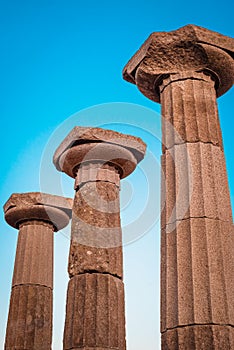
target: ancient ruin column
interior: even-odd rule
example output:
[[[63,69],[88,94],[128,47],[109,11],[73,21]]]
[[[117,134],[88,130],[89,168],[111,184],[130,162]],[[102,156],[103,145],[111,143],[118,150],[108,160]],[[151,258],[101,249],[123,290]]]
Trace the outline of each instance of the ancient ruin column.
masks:
[[[167,33],[153,33],[127,65],[124,70],[124,78],[137,85],[143,94],[162,105],[162,124],[163,144],[162,167],[166,181],[162,185],[161,249],[161,319],[162,349],[217,350],[234,348],[234,235],[232,215],[221,132],[216,102],[216,98],[224,93],[233,85],[234,75],[234,40],[211,31],[195,26],[189,25],[176,31]]]
[[[5,218],[8,224],[20,230],[19,232],[16,255],[8,320],[5,343],[5,350],[50,350],[52,338],[52,309],[53,273],[53,240],[54,232],[65,227],[69,222],[71,215],[72,200],[57,196],[40,193],[34,193],[12,194],[4,206]]]
[[[68,286],[66,316],[64,335],[64,350],[81,349],[97,350],[111,349],[122,350],[126,348],[125,339],[124,285],[123,280],[122,251],[122,237],[120,221],[119,188],[121,179],[133,172],[137,163],[144,157],[145,149],[145,144],[138,138],[99,128],[87,128],[75,127],[54,154],[54,163],[59,171],[63,171],[70,176],[75,178],[75,197],[73,207],[71,241],[68,270],[70,279]]]

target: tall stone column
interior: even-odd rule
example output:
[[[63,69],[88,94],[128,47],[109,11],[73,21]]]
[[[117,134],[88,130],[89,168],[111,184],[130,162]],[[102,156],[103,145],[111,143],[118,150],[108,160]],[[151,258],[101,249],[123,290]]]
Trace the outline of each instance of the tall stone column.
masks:
[[[145,144],[138,138],[99,128],[89,128],[75,127],[55,152],[54,163],[58,170],[64,172],[75,179],[75,197],[73,207],[71,241],[68,270],[70,278],[67,295],[67,303],[64,336],[64,350],[78,349],[101,350],[108,349],[125,350],[125,327],[124,294],[122,257],[122,235],[120,221],[120,213],[119,194],[120,180],[133,172],[137,164],[144,157],[145,149]]]
[[[183,349],[209,349],[213,350],[234,349],[234,235],[232,215],[221,132],[216,101],[217,97],[223,94],[233,85],[234,77],[234,40],[211,31],[192,25],[188,25],[176,31],[167,33],[153,33],[126,66],[123,73],[126,80],[136,84],[143,94],[162,105],[162,126],[163,144],[162,167],[165,177],[165,184],[162,183],[161,250],[161,319],[162,349],[168,350]]]
[[[5,350],[50,350],[52,339],[52,315],[53,267],[53,240],[54,232],[65,227],[69,222],[71,215],[72,200],[57,196],[40,193],[34,193],[12,194],[4,206],[5,218],[8,224],[19,230],[16,255],[8,320],[5,343]]]

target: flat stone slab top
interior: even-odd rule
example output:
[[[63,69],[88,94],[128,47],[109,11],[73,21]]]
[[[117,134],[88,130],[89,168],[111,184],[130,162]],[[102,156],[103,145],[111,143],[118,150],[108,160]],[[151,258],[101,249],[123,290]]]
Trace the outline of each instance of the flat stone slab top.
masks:
[[[98,160],[100,155],[100,161],[105,161],[105,159],[117,159],[121,162],[120,167],[124,167],[123,163],[127,163],[129,159],[128,166],[131,161],[135,165],[143,159],[146,151],[146,145],[140,138],[129,135],[127,135],[117,132],[100,128],[86,127],[80,127],[76,126],[71,131],[60,145],[55,152],[53,159],[54,164],[57,170],[66,172],[69,176],[76,177],[72,172],[74,166],[83,163],[81,162],[91,160],[91,156],[94,160]],[[127,170],[125,174],[123,177],[129,175]],[[68,156],[69,150],[72,150]],[[86,156],[90,154],[90,157]],[[130,166],[129,168],[129,174],[130,172]],[[64,162],[69,164],[64,164]]]
[[[219,96],[226,92],[233,84],[234,78],[234,39],[204,28],[193,25],[187,25],[177,30],[169,32],[153,32],[145,42],[129,61],[123,70],[123,78],[129,82],[137,85],[141,91],[141,79],[147,79],[147,76],[154,76],[153,81],[161,75],[177,73],[183,71],[197,71],[206,70],[215,76],[216,82],[217,95]],[[159,102],[159,96],[147,96],[143,89],[143,93],[152,100]],[[148,78],[148,84],[154,83]],[[152,89],[156,87],[149,87]]]
[[[66,227],[65,222],[71,218],[73,201],[71,198],[67,198],[60,196],[54,195],[38,192],[31,192],[27,193],[13,193],[3,207],[7,223],[15,228],[18,228],[20,222],[27,220],[42,220],[49,221],[56,226],[57,229],[61,229],[61,226]]]

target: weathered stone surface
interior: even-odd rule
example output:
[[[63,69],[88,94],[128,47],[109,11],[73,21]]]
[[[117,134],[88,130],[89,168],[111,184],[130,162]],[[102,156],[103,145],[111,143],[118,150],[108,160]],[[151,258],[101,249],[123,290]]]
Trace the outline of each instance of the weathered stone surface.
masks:
[[[125,339],[124,292],[123,282],[119,279],[107,274],[90,274],[86,273],[72,278],[69,283],[67,301],[66,317],[64,339],[64,350],[79,349],[109,349],[126,350]]]
[[[33,285],[23,285],[14,287],[12,291],[6,337],[5,350],[51,350],[52,328],[52,290],[46,287]]]
[[[53,288],[53,243],[54,229],[53,225],[42,221],[28,221],[20,225],[15,262],[15,265],[12,286],[27,284],[34,284]]]
[[[54,155],[54,164],[58,170],[64,172],[75,179],[75,188],[76,192],[74,201],[72,217],[72,229],[68,271],[71,279],[68,288],[66,318],[64,337],[64,349],[96,349],[108,349],[125,350],[124,291],[122,279],[123,274],[122,259],[122,235],[120,223],[120,211],[119,194],[120,180],[133,172],[136,166],[144,157],[146,146],[142,140],[136,137],[121,134],[113,131],[96,128],[87,128],[75,127],[58,148]]]
[[[161,249],[162,260],[161,269],[161,331],[164,332],[168,329],[196,324],[209,324],[230,325],[234,327],[234,296],[233,292],[234,284],[234,268],[233,253],[234,249],[233,228],[233,224],[225,221],[203,218],[191,218],[178,222],[176,228],[168,226],[165,230],[162,230]]]
[[[10,209],[14,207],[23,207],[37,205],[46,205],[48,206],[60,208],[65,210],[68,212],[70,212],[72,205],[73,201],[72,199],[50,194],[38,192],[29,192],[27,193],[13,193],[5,204],[4,207],[4,211],[6,212]]]
[[[114,184],[119,187],[120,187],[120,176],[117,166],[116,168],[107,164],[100,164],[100,166],[96,163],[85,163],[79,167],[77,173],[75,181],[75,187],[74,185],[75,190],[76,190],[84,184],[90,182],[96,182],[100,181],[109,182]]]
[[[160,93],[158,88],[165,75],[177,73],[184,71],[190,72],[207,70],[214,78],[217,82],[216,87],[218,97],[223,94],[233,85],[234,77],[234,63],[233,59],[234,45],[234,39],[222,35],[206,29],[192,25],[188,25],[175,31],[152,33],[146,41],[124,68],[123,73],[124,79],[137,85],[140,91],[149,98],[157,102],[160,102]]]
[[[198,143],[188,143],[175,146],[169,150],[168,149],[162,157],[162,168],[165,178],[165,184],[162,184],[162,190],[166,192],[162,194],[162,211],[161,224],[164,229],[165,224],[174,223],[178,220],[190,217],[204,217],[217,219],[232,222],[232,214],[224,154],[220,148],[208,143],[196,142]]]
[[[177,144],[188,142],[198,142],[211,143],[222,148],[222,138],[216,100],[216,93],[214,87],[214,82],[211,77],[202,73],[191,72],[190,77],[186,71],[185,75],[182,71],[182,73],[171,75],[166,79],[163,80],[161,87],[162,119],[162,136],[163,152]]]
[[[232,350],[234,346],[234,328],[227,325],[223,326],[215,325],[193,325],[195,326],[183,327],[168,331],[162,334],[162,350],[169,350],[173,349],[190,350],[194,349],[201,350]]]
[[[56,229],[59,230],[65,227],[69,222],[71,216],[72,210],[72,199],[38,192],[32,192],[28,193],[13,193],[4,206],[5,219],[7,223],[15,228],[19,228],[19,223],[24,221],[31,220],[42,220],[53,223]]]
[[[71,210],[72,200],[36,192],[34,193],[13,194],[4,206],[5,216],[6,221],[15,228],[19,228],[19,232],[13,279],[12,284],[12,290],[5,344],[5,350],[50,350],[52,338],[52,299],[53,277],[53,236],[55,231],[67,225],[71,216]]]
[[[137,163],[144,158],[146,147],[145,143],[139,138],[130,135],[126,135],[115,131],[99,128],[87,127],[77,127],[79,126],[73,128],[71,132],[67,136],[60,145],[55,152],[54,157],[54,163],[57,169],[61,171],[60,165],[59,164],[61,155],[67,150],[77,145],[89,143],[104,143],[117,145],[130,150],[130,151],[137,160]]]
[[[109,181],[107,176],[106,181],[90,182],[84,184],[77,192],[74,201],[72,223],[72,227],[71,242],[69,258],[69,275],[72,276],[81,273],[93,271],[103,273],[109,273],[115,276],[122,277],[122,234],[120,224],[120,220],[119,187]],[[111,167],[108,171],[117,175],[115,168]],[[93,164],[90,169],[94,169]]]
[[[113,166],[118,168],[121,178],[123,178],[127,176],[133,172],[137,164],[137,160],[133,154],[127,148],[121,147],[117,145],[106,143],[87,143],[75,146],[74,146],[63,153],[59,159],[59,166],[60,170],[64,172],[68,175],[75,178],[76,176],[77,170],[80,165],[81,164],[93,162],[94,163],[110,164]]]
[[[162,122],[163,144],[162,169],[163,173],[161,205],[161,316],[162,350],[207,350],[234,349],[234,295],[234,264],[233,259],[234,247],[233,222],[222,141],[216,102],[216,97],[223,95],[234,83],[234,39],[229,38],[197,26],[189,25],[172,32],[153,33],[127,64],[123,73],[124,79],[137,85],[140,91],[147,97],[162,104]]]

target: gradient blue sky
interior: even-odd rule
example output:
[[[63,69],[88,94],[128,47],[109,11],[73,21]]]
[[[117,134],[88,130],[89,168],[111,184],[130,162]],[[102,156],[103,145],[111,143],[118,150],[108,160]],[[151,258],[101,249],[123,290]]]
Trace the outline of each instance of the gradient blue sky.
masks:
[[[128,350],[158,350],[160,346],[159,323],[159,232],[158,216],[159,212],[160,139],[160,106],[146,99],[134,86],[123,81],[121,74],[123,66],[152,31],[169,31],[190,23],[197,24],[234,37],[233,16],[233,5],[231,1],[140,1],[60,1],[10,1],[0,2],[0,17],[1,65],[0,91],[1,132],[0,145],[1,153],[0,196],[2,206],[12,192],[21,192],[45,190],[51,193],[73,196],[71,180],[57,174],[51,162],[51,157],[56,147],[73,125],[103,126],[142,137],[148,145],[148,153],[138,170],[127,179],[123,181],[121,195],[123,232],[127,244],[124,250],[126,297],[127,331]],[[1,213],[0,228],[0,348],[3,348],[17,235],[16,231],[5,223]],[[67,279],[67,261],[69,242],[69,229],[55,235],[55,257],[54,350],[62,349],[62,337]],[[234,90],[219,99],[219,106],[232,201],[234,200],[233,131],[234,124],[232,106]],[[142,226],[135,228],[130,223],[137,221],[150,201],[149,213],[156,217],[144,216],[141,220]],[[144,233],[142,238],[132,242],[133,237],[137,238]]]

